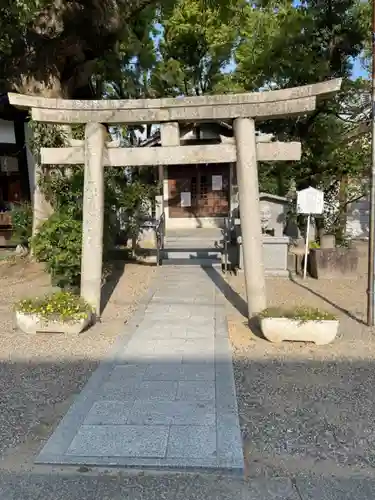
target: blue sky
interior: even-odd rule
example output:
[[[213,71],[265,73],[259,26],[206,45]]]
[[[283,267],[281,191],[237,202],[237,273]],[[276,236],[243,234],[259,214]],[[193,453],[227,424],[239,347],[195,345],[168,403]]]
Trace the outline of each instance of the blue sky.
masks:
[[[353,61],[352,79],[363,78],[369,78],[369,76],[368,72],[364,70],[361,64],[360,58],[358,58]],[[232,62],[226,66],[224,70],[224,72],[228,73],[234,70],[234,63]]]
[[[352,78],[355,79],[360,77],[364,78],[368,78],[369,76],[368,72],[365,71],[361,65],[359,58],[357,58],[354,62],[353,67]]]

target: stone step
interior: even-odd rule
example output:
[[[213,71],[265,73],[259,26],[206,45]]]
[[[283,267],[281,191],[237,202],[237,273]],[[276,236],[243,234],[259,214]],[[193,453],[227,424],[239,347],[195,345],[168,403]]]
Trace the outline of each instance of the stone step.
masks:
[[[167,265],[172,266],[181,266],[202,267],[207,267],[205,268],[213,267],[221,269],[222,266],[221,259],[199,258],[174,258],[172,259],[162,259],[162,265],[165,266]]]
[[[172,246],[179,247],[185,246],[189,248],[195,247],[196,248],[215,248],[223,246],[223,235],[219,234],[216,236],[206,236],[206,237],[198,235],[175,236],[171,235],[166,235],[164,239],[164,246]]]
[[[213,240],[222,238],[223,233],[221,229],[215,228],[217,229],[195,229],[167,230],[165,234],[166,238],[177,239],[208,240],[206,239]]]
[[[223,241],[223,236],[217,237],[219,238],[201,238],[185,237],[177,238],[165,236],[164,241],[166,243],[175,244],[177,243],[193,245],[198,246],[202,245],[205,246],[209,246],[220,245]]]
[[[175,252],[187,251],[190,252],[208,252],[221,253],[225,250],[223,246],[219,246],[203,244],[183,244],[182,242],[176,243],[164,243],[164,251]]]
[[[162,253],[163,259],[177,259],[181,258],[186,259],[198,259],[196,258],[204,259],[208,259],[221,260],[222,251],[214,249],[189,249],[185,248],[181,249],[172,248],[164,249]]]
[[[171,243],[164,243],[164,250],[170,252],[180,252],[184,251],[188,252],[211,253],[223,253],[224,249],[223,245],[218,246],[214,245],[202,244],[193,244]]]

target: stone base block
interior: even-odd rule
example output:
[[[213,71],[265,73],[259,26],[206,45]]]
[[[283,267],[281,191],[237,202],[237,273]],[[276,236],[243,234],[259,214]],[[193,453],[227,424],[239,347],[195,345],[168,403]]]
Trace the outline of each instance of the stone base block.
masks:
[[[12,236],[12,229],[0,229],[0,247],[3,246],[9,246]]]
[[[308,271],[311,277],[318,279],[349,278],[356,278],[358,265],[359,255],[356,248],[340,248],[342,247],[330,249],[326,248],[310,249],[308,260]]]
[[[279,237],[263,236],[263,258],[265,273],[270,276],[282,276],[280,275],[289,276],[288,267],[288,248],[290,241],[289,237]],[[238,265],[239,269],[243,269],[243,256],[242,237],[237,238],[238,243],[239,253]]]

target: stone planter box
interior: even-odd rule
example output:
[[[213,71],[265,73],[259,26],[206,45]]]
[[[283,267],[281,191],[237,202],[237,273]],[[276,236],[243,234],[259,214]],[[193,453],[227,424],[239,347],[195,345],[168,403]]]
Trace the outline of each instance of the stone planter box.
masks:
[[[318,279],[349,278],[356,278],[359,258],[358,250],[355,248],[345,248],[339,247],[337,248],[328,248],[310,249],[308,261],[308,271],[311,277]]]
[[[278,343],[284,341],[296,341],[313,342],[317,345],[323,345],[331,343],[337,335],[339,324],[338,320],[308,320],[304,321],[287,318],[261,318],[261,329],[265,338],[271,342]]]
[[[51,320],[46,320],[35,314],[27,314],[20,312],[16,312],[16,317],[17,325],[23,332],[28,334],[45,333],[54,333],[77,334],[81,333],[91,322],[92,316],[89,316],[88,318],[75,321],[63,322]]]

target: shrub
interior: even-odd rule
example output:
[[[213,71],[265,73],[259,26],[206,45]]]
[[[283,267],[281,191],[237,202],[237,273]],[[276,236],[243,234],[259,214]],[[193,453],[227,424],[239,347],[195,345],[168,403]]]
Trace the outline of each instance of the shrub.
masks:
[[[315,241],[313,241],[309,243],[309,248],[312,249],[319,249],[320,247],[320,246],[319,242]]]
[[[46,269],[51,275],[53,283],[62,288],[78,286],[80,279],[84,178],[84,165],[78,165],[73,168],[61,166],[43,166],[43,173],[37,180],[39,186],[54,210],[54,214],[39,228],[39,232],[32,240],[31,244],[36,259],[46,263]],[[117,216],[120,209],[125,213],[127,221],[132,221],[138,218],[149,200],[154,198],[158,190],[150,173],[150,169],[133,169],[113,167],[106,167],[104,171],[105,187],[103,254],[105,261],[108,252],[114,245],[115,239],[119,231]],[[32,150],[38,162],[41,147],[61,147],[67,144],[67,137],[59,125],[42,124],[30,121],[33,131],[31,145]],[[73,137],[83,139],[84,126],[73,126]],[[127,227],[128,232],[132,232],[134,228]]]
[[[85,302],[82,298],[72,293],[60,291],[53,294],[47,295],[41,298],[27,299],[22,300],[15,305],[15,310],[27,314],[36,314],[48,320],[69,321],[73,321],[88,318],[92,311],[91,306]]]
[[[74,219],[70,214],[62,212],[56,212],[39,228],[39,232],[32,238],[32,249],[37,260],[45,263],[46,267],[52,278],[53,284],[62,288],[74,288],[78,287],[80,282],[81,266],[82,226],[82,222]]]
[[[11,212],[13,236],[22,245],[28,247],[32,233],[32,224],[33,214],[31,205],[28,203],[22,203],[14,206]]]
[[[260,313],[260,318],[285,318],[294,319],[302,321],[317,320],[315,321],[330,320],[336,320],[337,318],[332,314],[328,312],[316,309],[304,307],[299,307],[292,310],[285,310],[281,308],[269,308]]]

